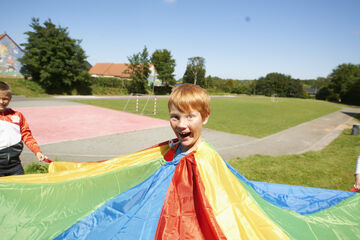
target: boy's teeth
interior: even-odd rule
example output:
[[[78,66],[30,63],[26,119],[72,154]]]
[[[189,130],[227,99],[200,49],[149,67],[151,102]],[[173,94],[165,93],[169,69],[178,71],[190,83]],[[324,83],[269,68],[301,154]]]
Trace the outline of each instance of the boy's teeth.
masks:
[[[181,137],[186,137],[187,136],[191,134],[189,133],[179,133]]]

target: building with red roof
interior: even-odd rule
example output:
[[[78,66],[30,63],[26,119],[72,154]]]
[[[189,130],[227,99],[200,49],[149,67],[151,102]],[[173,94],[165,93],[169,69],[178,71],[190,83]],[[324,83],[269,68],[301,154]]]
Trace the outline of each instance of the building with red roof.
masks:
[[[89,70],[89,74],[94,77],[114,77],[122,79],[131,80],[131,69],[128,68],[127,64],[109,63],[97,63]],[[157,78],[157,73],[155,69],[154,65],[150,64],[150,70],[151,72],[148,81],[150,86],[153,82],[155,86],[159,86],[161,85],[161,81]]]

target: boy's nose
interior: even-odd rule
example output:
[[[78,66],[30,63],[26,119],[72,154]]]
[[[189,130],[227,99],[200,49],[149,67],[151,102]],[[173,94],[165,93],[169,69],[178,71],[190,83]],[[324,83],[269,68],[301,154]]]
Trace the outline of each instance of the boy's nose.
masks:
[[[179,128],[186,128],[188,123],[186,119],[182,118],[181,118],[178,125]]]

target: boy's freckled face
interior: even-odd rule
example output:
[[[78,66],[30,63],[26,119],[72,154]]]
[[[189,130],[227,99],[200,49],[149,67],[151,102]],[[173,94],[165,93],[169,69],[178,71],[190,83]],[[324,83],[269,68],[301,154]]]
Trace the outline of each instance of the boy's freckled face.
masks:
[[[11,98],[11,94],[7,91],[1,91],[0,89],[0,112],[4,112],[8,106],[10,102]]]
[[[179,109],[174,106],[171,106],[170,111],[170,124],[173,130],[180,142],[182,146],[182,152],[189,152],[195,149],[197,145],[201,142],[201,133],[203,124],[207,123],[207,118],[203,120],[201,116],[200,112],[195,110],[188,113],[181,112]]]

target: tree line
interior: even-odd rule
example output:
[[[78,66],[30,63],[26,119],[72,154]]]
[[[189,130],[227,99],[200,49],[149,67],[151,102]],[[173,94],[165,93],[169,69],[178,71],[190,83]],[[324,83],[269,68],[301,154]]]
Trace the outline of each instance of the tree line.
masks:
[[[176,63],[168,49],[157,49],[150,55],[146,45],[143,50],[128,57],[128,67],[130,71],[132,81],[125,85],[129,93],[146,93],[149,89],[147,82],[150,72],[150,64],[154,65],[159,79],[164,86],[174,85],[178,82],[187,83],[193,83],[205,88],[211,93],[220,92],[240,94],[249,94],[271,96],[304,98],[308,95],[304,90],[304,86],[317,89],[316,99],[335,101],[360,105],[360,65],[348,64],[343,64],[334,69],[328,77],[320,77],[315,80],[309,80],[303,81],[281,73],[270,73],[258,79],[247,80],[222,79],[215,76],[206,76],[205,58],[198,56],[189,58],[184,75],[180,80],[176,82],[174,74]],[[19,60],[23,66],[21,71],[23,75],[40,84],[47,93],[68,94],[75,92],[81,94],[91,94],[90,84],[92,80],[88,73],[89,69],[84,51],[80,45],[81,41],[70,38],[67,28],[54,25],[49,18],[42,26],[37,18],[33,18],[30,27],[34,30],[26,32],[28,42],[21,45],[25,48],[25,55]]]
[[[345,64],[342,64],[335,68],[330,75],[326,78],[317,78],[319,90],[316,96],[317,99],[339,102],[350,104],[360,105],[360,64],[358,65],[349,63]]]

